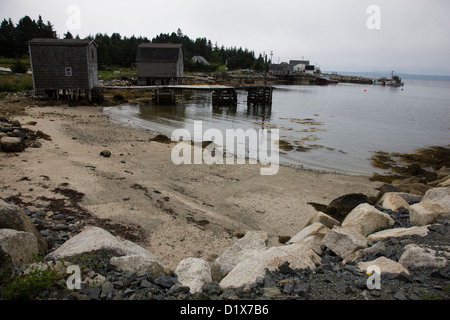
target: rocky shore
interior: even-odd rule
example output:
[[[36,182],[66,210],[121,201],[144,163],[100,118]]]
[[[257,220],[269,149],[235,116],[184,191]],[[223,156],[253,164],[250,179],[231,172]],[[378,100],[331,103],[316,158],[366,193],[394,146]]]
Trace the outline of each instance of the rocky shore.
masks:
[[[78,218],[42,210],[33,211],[0,201],[1,220],[0,239],[3,294],[8,294],[9,276],[17,279],[26,275],[29,270],[56,270],[55,280],[40,291],[32,292],[32,296],[19,296],[31,292],[16,290],[10,298],[53,300],[216,300],[268,299],[283,300],[430,300],[450,298],[450,273],[449,256],[450,224],[447,211],[420,213],[425,216],[433,216],[428,224],[411,224],[411,216],[405,208],[395,208],[398,203],[404,204],[405,200],[396,193],[388,193],[382,197],[382,203],[392,209],[379,205],[361,204],[352,209],[341,223],[330,216],[319,212],[307,226],[283,245],[267,248],[267,233],[260,231],[249,231],[211,264],[201,259],[195,258],[182,259],[176,270],[170,270],[149,251],[132,242],[115,237],[103,229],[92,226],[81,229],[76,227]],[[433,188],[421,201],[408,207],[432,205],[443,208],[450,198],[450,188]],[[81,266],[80,288],[71,290],[67,288],[70,275],[66,269],[73,264]],[[381,269],[379,288],[370,288],[371,281],[366,269],[373,264]],[[58,249],[50,250],[41,262],[33,262],[33,256],[41,251],[43,242],[50,243]],[[372,273],[374,283],[379,275]],[[48,221],[45,228],[40,219]]]
[[[30,157],[9,167],[0,167],[3,175],[24,165],[25,171],[18,172],[9,181],[15,181],[20,191],[0,199],[0,296],[5,299],[76,300],[179,300],[183,301],[234,300],[448,300],[450,296],[449,242],[450,238],[450,169],[444,165],[435,165],[433,170],[421,168],[410,171],[410,176],[379,185],[377,194],[354,191],[329,198],[324,187],[331,182],[332,176],[326,176],[319,198],[311,196],[307,206],[314,210],[302,227],[288,235],[277,231],[287,227],[294,229],[299,223],[282,224],[270,232],[266,228],[277,223],[259,209],[257,219],[262,227],[244,230],[237,220],[232,222],[209,213],[181,215],[183,204],[194,208],[193,203],[184,200],[172,207],[168,207],[175,197],[174,193],[169,194],[167,185],[159,185],[158,190],[143,180],[130,180],[138,170],[123,166],[133,161],[128,158],[114,165],[100,166],[104,158],[115,160],[115,152],[101,155],[98,143],[91,146],[87,131],[77,130],[75,122],[65,128],[74,138],[69,146],[77,146],[76,164],[83,163],[83,179],[77,185],[68,171],[63,174],[68,176],[57,181],[41,167],[35,173],[29,165]],[[207,258],[199,255],[183,256],[169,264],[165,259],[176,255],[165,255],[161,243],[163,238],[152,230],[153,242],[149,246],[142,241],[148,233],[144,227],[120,222],[116,217],[96,216],[94,208],[103,208],[98,203],[92,204],[81,190],[86,186],[87,177],[98,176],[101,170],[105,170],[106,181],[118,181],[118,185],[108,184],[108,193],[125,184],[142,196],[147,207],[153,204],[171,219],[167,225],[181,223],[174,235],[177,241],[168,244],[172,249],[191,241],[193,246],[200,245],[191,234],[180,234],[183,227],[200,234],[218,233],[220,223],[241,227],[229,230],[228,237],[206,238],[205,242],[222,241],[223,245]],[[19,122],[2,118],[2,152],[13,157],[45,148],[48,153],[58,137],[33,128],[33,122],[25,126]],[[119,210],[119,216],[139,213],[139,201],[130,209],[130,198],[119,188],[120,205],[129,210]],[[80,140],[88,145],[90,161],[94,161],[90,150],[97,150],[94,164],[82,162]],[[63,163],[68,167],[67,153],[57,145],[53,153],[65,159]],[[107,135],[98,127],[96,138],[106,145]],[[223,194],[216,202],[203,203],[203,206],[222,208],[217,204],[224,200]],[[151,142],[155,150],[167,150],[165,143]],[[12,137],[21,149],[9,150]],[[288,183],[289,170],[280,181],[280,185]],[[3,192],[13,188],[12,183],[1,186]],[[84,125],[83,119],[76,118],[84,129],[93,124]],[[70,271],[71,266],[77,266],[81,273]],[[137,137],[133,144],[146,143]],[[316,175],[312,183],[319,183],[320,176]],[[280,212],[280,202],[272,205]],[[135,216],[132,221],[147,221]],[[187,172],[196,179],[194,170]],[[239,202],[241,211],[246,203]],[[319,199],[329,199],[325,205]],[[274,230],[279,234],[274,242]],[[270,181],[272,191],[276,182]],[[200,183],[208,183],[204,176]],[[121,169],[112,173],[116,166]]]

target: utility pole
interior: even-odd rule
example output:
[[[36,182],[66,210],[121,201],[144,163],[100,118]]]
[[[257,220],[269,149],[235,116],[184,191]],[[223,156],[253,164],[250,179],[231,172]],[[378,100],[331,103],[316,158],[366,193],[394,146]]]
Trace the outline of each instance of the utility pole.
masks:
[[[268,72],[267,67],[268,69],[267,60],[267,56],[265,53],[265,70],[264,83],[264,87],[266,87],[267,83],[267,70]]]

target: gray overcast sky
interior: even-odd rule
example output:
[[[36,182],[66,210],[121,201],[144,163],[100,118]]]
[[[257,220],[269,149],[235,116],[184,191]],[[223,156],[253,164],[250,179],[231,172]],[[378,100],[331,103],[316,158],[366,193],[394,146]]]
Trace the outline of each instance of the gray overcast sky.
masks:
[[[50,21],[60,37],[69,30],[72,34],[84,37],[90,34],[118,32],[123,36],[145,36],[150,39],[159,34],[175,32],[179,27],[189,38],[205,37],[220,46],[248,48],[258,54],[265,51],[268,55],[273,50],[273,63],[305,58],[327,71],[390,71],[420,74],[450,75],[450,1],[446,0],[250,0],[126,0],[0,0],[0,18],[11,18],[14,23],[27,14],[35,20],[40,13],[45,21]],[[379,21],[374,11],[366,12],[370,4],[379,7]],[[379,29],[368,29],[367,20],[373,23],[379,22]],[[72,10],[73,6],[79,10],[79,16]]]

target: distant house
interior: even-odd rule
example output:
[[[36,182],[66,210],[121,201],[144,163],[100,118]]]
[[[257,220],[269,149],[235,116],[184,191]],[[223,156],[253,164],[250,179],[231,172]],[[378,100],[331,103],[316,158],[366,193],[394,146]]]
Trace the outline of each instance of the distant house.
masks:
[[[305,64],[299,63],[301,64],[294,65],[293,68],[293,72],[296,73],[300,73],[305,72],[305,66],[306,68]]]
[[[191,60],[195,63],[200,63],[205,65],[209,65],[209,62],[202,56],[193,56]]]
[[[305,68],[305,72],[308,74],[314,74],[315,72],[315,66],[313,65],[306,65]]]
[[[270,73],[275,76],[285,76],[292,75],[293,71],[293,66],[290,65],[286,63],[283,63],[279,64],[271,64],[269,67],[269,73]]]
[[[57,97],[61,94],[75,99],[83,95],[87,97],[91,100],[92,91],[98,84],[98,76],[97,45],[94,40],[89,39],[85,40],[77,39],[52,39],[36,38],[29,41],[28,42],[34,89],[37,91],[43,91],[50,95]]]
[[[299,65],[300,64],[305,65],[309,65],[310,63],[310,61],[308,60],[290,60],[289,64],[294,67],[295,66]]]
[[[176,84],[181,84],[184,73],[184,55],[181,43],[180,44],[142,43],[138,46],[136,59],[137,65],[137,70],[138,84],[141,85]]]

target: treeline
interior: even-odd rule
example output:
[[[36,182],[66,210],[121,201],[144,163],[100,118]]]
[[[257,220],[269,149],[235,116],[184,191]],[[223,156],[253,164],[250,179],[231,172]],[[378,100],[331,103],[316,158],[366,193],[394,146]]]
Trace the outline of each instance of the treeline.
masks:
[[[4,19],[0,25],[0,57],[11,58],[20,58],[28,54],[28,48],[27,41],[28,41],[34,38],[57,38],[57,34],[53,29],[53,25],[49,22],[45,23],[40,15],[37,21],[33,20],[28,16],[25,16],[19,20],[16,26],[9,18],[8,20]]]
[[[162,33],[150,40],[146,37],[122,37],[119,33],[90,35],[86,38],[94,39],[98,46],[98,61],[100,70],[112,67],[120,67],[129,68],[133,66],[135,62],[138,45],[142,43],[182,43],[185,57],[185,71],[216,71],[221,65],[226,65],[229,70],[240,69],[252,69],[263,72],[264,66],[264,60],[261,54],[256,57],[254,51],[235,47],[227,48],[223,46],[219,47],[216,42],[213,46],[212,41],[205,38],[198,38],[194,40],[185,35],[178,28],[177,32],[167,33]],[[25,15],[16,25],[9,19],[4,19],[0,26],[0,57],[11,58],[20,58],[28,54],[28,47],[26,42],[34,38],[59,38],[50,22],[44,23],[41,16],[36,21]],[[202,56],[208,61],[209,65],[193,62],[191,57]],[[67,40],[74,37],[69,31],[61,37]]]
[[[254,52],[246,49],[231,47],[233,48],[224,48],[224,46],[212,45],[212,41],[205,38],[198,38],[194,40],[185,35],[184,36],[179,28],[176,33],[162,33],[150,40],[145,37],[123,37],[118,33],[114,33],[110,36],[106,34],[97,34],[88,38],[94,39],[98,46],[98,60],[100,69],[112,66],[123,67],[127,68],[132,66],[135,62],[138,45],[142,43],[182,43],[185,59],[184,63],[185,71],[195,71],[214,72],[222,65],[226,65],[228,69],[254,69],[260,71],[264,70],[264,60],[261,54],[256,58]],[[198,62],[194,63],[191,58],[195,56],[202,56],[209,62],[209,66]]]

